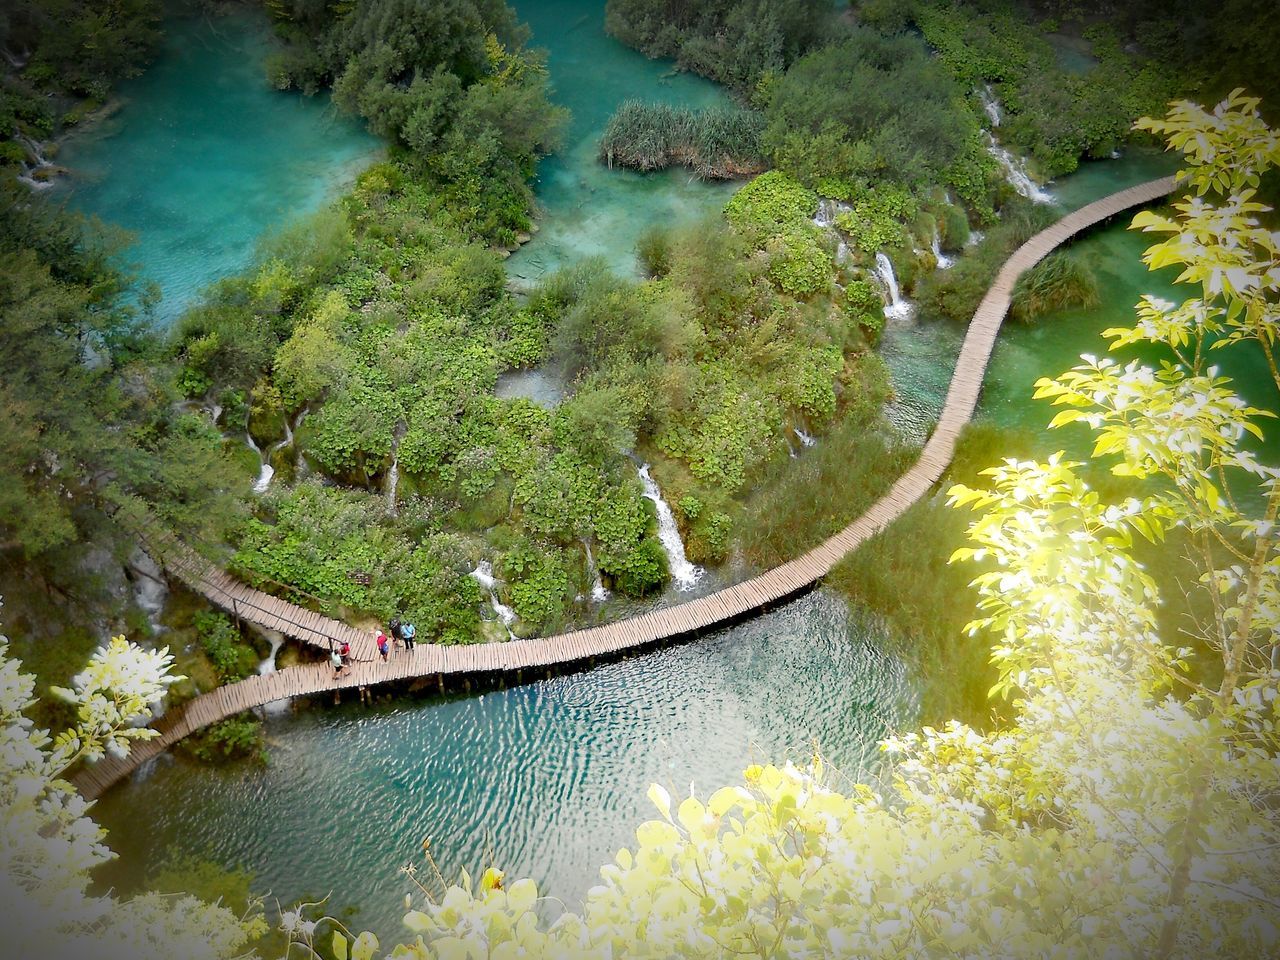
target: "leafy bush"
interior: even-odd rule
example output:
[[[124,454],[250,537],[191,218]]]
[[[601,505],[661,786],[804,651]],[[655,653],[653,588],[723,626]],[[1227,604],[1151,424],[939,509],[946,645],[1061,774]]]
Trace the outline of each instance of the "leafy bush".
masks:
[[[755,178],[732,197],[725,206],[725,216],[731,224],[755,236],[770,236],[785,228],[797,225],[813,216],[818,204],[817,195],[790,176],[780,171],[770,171]]]
[[[203,611],[195,614],[193,621],[201,648],[212,663],[221,683],[231,683],[249,676],[255,672],[258,661],[256,651],[243,641],[239,632],[228,617],[220,613]]]
[[[831,256],[820,246],[812,228],[801,227],[790,229],[772,238],[765,247],[769,255],[769,276],[781,291],[805,298],[829,289],[834,265]]]

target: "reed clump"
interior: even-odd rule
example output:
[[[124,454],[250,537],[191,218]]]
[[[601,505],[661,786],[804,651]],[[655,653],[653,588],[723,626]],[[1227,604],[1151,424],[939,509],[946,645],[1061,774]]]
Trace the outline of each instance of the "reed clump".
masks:
[[[1094,307],[1101,303],[1097,278],[1087,261],[1080,256],[1064,251],[1058,251],[1050,255],[1018,279],[1011,300],[1011,317],[1021,322],[1031,322],[1040,316],[1057,310]]]
[[[686,166],[702,179],[730,179],[757,174],[767,168],[761,143],[764,119],[758,112],[737,107],[715,107],[699,110],[629,99],[622,104],[610,119],[600,143],[599,154],[602,163],[645,171],[653,171],[675,166]]]

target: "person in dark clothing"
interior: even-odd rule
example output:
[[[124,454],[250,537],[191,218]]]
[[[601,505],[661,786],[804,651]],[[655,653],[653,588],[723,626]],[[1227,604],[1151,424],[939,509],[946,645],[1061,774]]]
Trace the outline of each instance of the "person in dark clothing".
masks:
[[[401,620],[397,617],[393,617],[388,624],[388,631],[393,645],[399,647],[402,642],[402,635],[401,631],[402,627]]]

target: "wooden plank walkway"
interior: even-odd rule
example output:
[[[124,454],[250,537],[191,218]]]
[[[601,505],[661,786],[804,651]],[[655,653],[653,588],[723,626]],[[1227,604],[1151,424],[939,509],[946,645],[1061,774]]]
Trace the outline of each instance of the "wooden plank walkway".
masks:
[[[647,612],[632,618],[555,636],[467,646],[417,645],[413,652],[396,651],[388,663],[379,662],[370,634],[242,584],[169,536],[148,536],[147,545],[170,572],[217,605],[244,619],[325,651],[345,639],[351,644],[355,662],[337,679],[329,663],[302,665],[244,680],[201,695],[156,723],[160,737],[135,745],[126,758],[109,757],[86,767],[72,779],[84,797],[96,797],[139,765],[196,730],[243,711],[285,698],[421,677],[518,671],[581,661],[708,630],[794,595],[823,578],[841,558],[893,521],[934,487],[951,461],[960,432],[973,415],[992,350],[1018,277],[1075,234],[1126,210],[1158,200],[1175,190],[1175,178],[1166,177],[1120,191],[1077,210],[1028,240],[1006,261],[970,322],[938,422],[916,463],[869,509],[840,532],[799,557],[734,586],[673,607]]]

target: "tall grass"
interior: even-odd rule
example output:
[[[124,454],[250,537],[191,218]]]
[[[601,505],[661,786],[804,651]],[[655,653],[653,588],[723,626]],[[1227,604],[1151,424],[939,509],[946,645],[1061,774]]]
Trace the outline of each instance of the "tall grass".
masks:
[[[820,439],[819,443],[794,460],[787,458],[775,464],[746,505],[737,525],[739,546],[745,560],[763,570],[790,560],[839,531],[874,503],[917,458],[919,449],[899,443],[860,418],[849,418]]]
[[[963,627],[976,616],[977,593],[969,584],[979,571],[974,564],[951,565],[948,561],[955,549],[963,545],[971,514],[946,506],[945,491],[954,483],[983,485],[979,472],[1010,456],[1023,459],[1034,455],[1035,437],[1029,432],[1008,430],[980,421],[965,428],[949,471],[933,497],[915,504],[903,516],[839,563],[826,580],[830,587],[883,616],[898,655],[907,663],[919,694],[920,723],[937,726],[953,718],[983,729],[999,715],[1002,705],[988,700],[987,693],[998,677],[989,661],[990,639],[985,635],[969,636]]]
[[[766,167],[760,140],[764,122],[761,113],[736,107],[715,107],[696,111],[667,104],[629,100],[622,103],[609,121],[600,143],[599,156],[602,162],[647,171],[682,165],[690,168],[702,179],[727,179],[759,172]]]
[[[1065,251],[1056,251],[1021,276],[1016,283],[1012,296],[1011,316],[1018,321],[1029,322],[1046,313],[1059,309],[1095,307],[1100,303],[1098,282],[1091,267],[1080,255]]]

